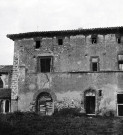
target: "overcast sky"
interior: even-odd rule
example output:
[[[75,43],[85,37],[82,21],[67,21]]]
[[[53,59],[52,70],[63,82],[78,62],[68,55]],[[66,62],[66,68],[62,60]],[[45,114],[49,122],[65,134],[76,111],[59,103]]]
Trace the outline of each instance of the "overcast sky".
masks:
[[[40,31],[57,30],[61,30],[83,28],[109,27],[119,26],[123,26],[123,0],[0,0],[0,54],[0,65],[8,65],[13,64],[13,56],[14,42],[6,37],[7,34],[12,34],[24,32]]]

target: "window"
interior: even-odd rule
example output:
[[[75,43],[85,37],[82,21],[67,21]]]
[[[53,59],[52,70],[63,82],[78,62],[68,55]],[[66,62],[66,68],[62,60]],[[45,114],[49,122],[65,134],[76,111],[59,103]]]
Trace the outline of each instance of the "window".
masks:
[[[51,72],[52,66],[52,57],[48,56],[41,56],[43,57],[39,57],[38,60],[38,71],[41,72],[45,72],[43,73],[47,72]]]
[[[35,49],[39,49],[40,47],[40,42],[42,41],[36,41]]]
[[[9,104],[10,104],[9,100],[6,100],[5,105],[5,112],[8,113],[9,111]]]
[[[4,100],[0,100],[0,113],[6,113],[10,112],[10,100],[6,99]]]
[[[63,45],[63,39],[62,38],[58,38],[58,45]]]
[[[117,106],[118,116],[123,116],[123,94],[117,94]]]
[[[91,71],[98,71],[99,69],[99,58],[97,57],[92,57],[91,60]]]
[[[3,82],[1,78],[0,79],[0,88],[3,88]]]
[[[116,34],[116,42],[119,44],[123,43],[123,36],[120,34]]]
[[[123,55],[118,55],[118,66],[119,70],[123,71]]]
[[[96,44],[97,42],[97,35],[92,35],[91,38],[92,44]]]
[[[121,42],[121,38],[119,36],[117,39],[117,43],[120,44]]]
[[[102,90],[99,90],[99,96],[102,96]]]

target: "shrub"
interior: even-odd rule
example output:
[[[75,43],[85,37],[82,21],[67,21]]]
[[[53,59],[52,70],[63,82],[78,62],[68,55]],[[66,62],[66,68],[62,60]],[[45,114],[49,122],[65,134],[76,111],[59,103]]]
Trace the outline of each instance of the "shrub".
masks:
[[[115,114],[114,110],[108,110],[104,112],[103,111],[103,116],[106,117],[114,117],[115,115]]]
[[[8,133],[11,133],[13,129],[13,128],[10,123],[6,120],[5,116],[2,116],[5,118],[1,119],[0,120],[0,135],[8,135]]]
[[[80,112],[80,108],[63,108],[58,111],[57,108],[54,113],[54,116],[79,116],[86,115],[81,113]]]

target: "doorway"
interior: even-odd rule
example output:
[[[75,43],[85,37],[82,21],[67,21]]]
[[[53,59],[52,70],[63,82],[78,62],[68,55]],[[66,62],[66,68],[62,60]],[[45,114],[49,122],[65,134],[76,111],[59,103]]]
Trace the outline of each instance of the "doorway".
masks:
[[[95,113],[95,92],[93,91],[88,91],[87,93],[86,91],[85,98],[85,108],[86,114],[89,114],[92,115],[90,114],[94,115]]]
[[[37,101],[37,109],[38,113],[40,113],[42,115],[52,115],[53,111],[53,102],[52,98],[50,94],[46,92],[43,92],[38,96]]]

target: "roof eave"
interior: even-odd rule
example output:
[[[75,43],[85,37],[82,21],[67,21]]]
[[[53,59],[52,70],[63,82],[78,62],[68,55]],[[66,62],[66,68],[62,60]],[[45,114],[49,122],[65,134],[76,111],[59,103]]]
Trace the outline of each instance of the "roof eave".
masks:
[[[53,31],[49,31],[33,32],[24,33],[14,34],[8,34],[7,37],[14,41],[15,40],[26,38],[42,37],[47,37],[62,36],[72,36],[79,35],[83,34],[81,35],[97,34],[104,34],[102,35],[113,33],[111,34],[119,33],[123,33],[123,26],[121,27],[114,27],[100,28],[84,29],[69,30]]]

